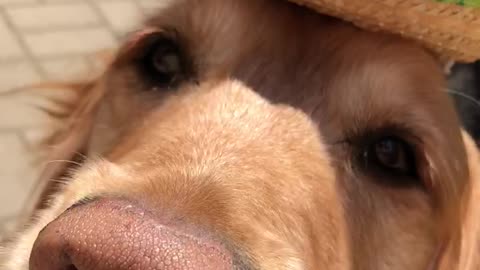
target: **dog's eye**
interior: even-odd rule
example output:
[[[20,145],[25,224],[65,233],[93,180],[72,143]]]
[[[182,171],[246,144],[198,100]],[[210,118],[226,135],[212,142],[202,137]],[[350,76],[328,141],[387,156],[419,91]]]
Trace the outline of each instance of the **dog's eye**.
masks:
[[[180,46],[173,40],[161,37],[156,39],[148,46],[146,54],[142,58],[140,62],[142,73],[146,75],[153,85],[153,89],[168,89],[177,85],[186,78],[187,72],[187,67],[185,59]]]
[[[367,145],[362,154],[364,163],[367,169],[378,169],[384,172],[398,176],[412,177],[416,176],[416,164],[413,148],[406,142],[400,139],[393,137],[384,137],[375,140],[371,143]]]

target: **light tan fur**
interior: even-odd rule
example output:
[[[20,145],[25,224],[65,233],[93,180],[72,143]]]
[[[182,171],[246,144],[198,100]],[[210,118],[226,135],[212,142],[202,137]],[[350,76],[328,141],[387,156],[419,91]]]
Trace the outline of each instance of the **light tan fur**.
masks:
[[[180,34],[196,67],[196,81],[183,84],[172,92],[152,93],[132,63],[131,51],[135,49],[135,41],[126,42],[105,74],[84,90],[66,129],[55,141],[58,145],[51,159],[69,159],[80,149],[89,152],[87,162],[68,177],[59,192],[55,192],[47,208],[37,214],[34,222],[3,250],[2,270],[28,270],[28,258],[38,232],[74,203],[86,197],[99,196],[117,196],[141,201],[161,214],[173,212],[192,223],[207,227],[221,234],[255,269],[424,270],[436,269],[471,270],[478,268],[478,183],[478,151],[467,135],[462,136],[452,103],[444,91],[445,84],[440,66],[431,55],[414,44],[386,34],[365,32],[350,25],[280,1],[268,0],[179,0],[146,23],[146,29],[157,31],[173,28]],[[395,135],[407,137],[416,146],[421,184],[404,188],[381,184],[388,177],[360,172],[355,162],[355,147],[344,141],[352,136],[392,126],[405,129]],[[47,169],[44,179],[55,177],[65,168],[59,165]]]

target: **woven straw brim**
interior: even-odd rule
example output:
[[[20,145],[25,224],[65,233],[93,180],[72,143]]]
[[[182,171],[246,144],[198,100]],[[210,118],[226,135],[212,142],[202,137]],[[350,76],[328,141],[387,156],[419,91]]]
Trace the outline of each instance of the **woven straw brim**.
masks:
[[[451,4],[439,3],[428,0],[290,0],[301,5],[307,6],[319,12],[340,18],[352,22],[362,28],[375,31],[380,30],[402,35],[407,38],[418,41],[428,48],[439,54],[444,59],[466,62],[471,62],[480,59],[480,8],[468,8]]]

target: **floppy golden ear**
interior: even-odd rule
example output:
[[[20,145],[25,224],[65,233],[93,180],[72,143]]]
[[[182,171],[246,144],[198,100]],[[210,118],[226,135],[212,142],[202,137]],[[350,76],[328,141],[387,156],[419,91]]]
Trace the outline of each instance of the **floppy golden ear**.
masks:
[[[83,149],[86,145],[93,120],[92,115],[95,110],[95,104],[98,103],[99,95],[92,90],[96,87],[94,82],[82,82],[78,83],[54,83],[39,85],[28,87],[28,91],[57,91],[74,92],[77,94],[72,103],[69,102],[61,104],[57,104],[55,111],[50,108],[41,108],[51,119],[48,124],[49,136],[41,142],[42,152],[46,152],[46,157],[42,162],[43,167],[40,176],[36,181],[29,197],[29,202],[25,205],[19,222],[21,224],[28,220],[36,209],[43,208],[47,196],[50,195],[55,188],[58,179],[62,178],[77,160],[83,153]]]
[[[27,87],[26,91],[34,92],[55,90],[75,93],[75,97],[68,102],[62,101],[56,107],[58,111],[52,111],[48,108],[40,108],[55,120],[50,128],[55,131],[42,145],[49,149],[46,159],[46,163],[38,180],[29,197],[31,201],[25,206],[20,224],[24,224],[36,210],[41,209],[47,206],[49,196],[55,193],[61,183],[60,179],[68,179],[69,172],[82,161],[90,148],[92,141],[99,143],[91,138],[91,134],[96,121],[97,110],[106,92],[104,76],[100,75],[83,81],[72,83],[51,83]],[[142,52],[144,46],[152,41],[152,34],[162,30],[147,28],[133,34],[119,50],[106,50],[95,54],[96,58],[106,70],[120,64],[124,61],[128,62],[130,58]]]
[[[60,179],[64,178],[75,165],[84,157],[94,120],[94,115],[100,100],[104,94],[104,89],[101,85],[101,76],[96,75],[79,82],[51,82],[24,87],[18,90],[34,97],[39,96],[50,101],[44,106],[36,106],[47,116],[48,120],[45,124],[49,134],[40,144],[41,152],[45,153],[46,157],[42,158],[41,173],[34,186],[19,219],[19,224],[25,224],[36,210],[45,207],[49,196],[56,191]],[[109,66],[113,58],[112,50],[105,50],[95,55],[103,66]]]
[[[453,239],[442,253],[439,264],[431,270],[441,269],[439,270],[476,270],[480,269],[480,151],[471,137],[464,131],[463,135],[466,151],[468,157],[469,173],[470,180],[468,190],[462,203],[464,211],[462,225],[458,239]]]
[[[464,131],[464,139],[468,157],[470,178],[470,188],[471,186],[469,197],[465,202],[466,214],[462,230],[460,256],[458,270],[472,270],[480,269],[480,151],[471,137]]]

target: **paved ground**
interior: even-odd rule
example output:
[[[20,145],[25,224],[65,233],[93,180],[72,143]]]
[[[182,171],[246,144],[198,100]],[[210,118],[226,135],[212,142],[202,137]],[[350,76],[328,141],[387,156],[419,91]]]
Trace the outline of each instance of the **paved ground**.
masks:
[[[57,79],[68,80],[95,70],[97,64],[91,54],[101,49],[115,47],[125,34],[134,29],[144,16],[162,4],[166,0],[0,0],[0,236],[7,229],[18,214],[37,174],[38,157],[32,154],[32,148],[39,132],[35,113],[32,109],[28,100],[17,95],[11,90],[20,86],[49,79]]]

